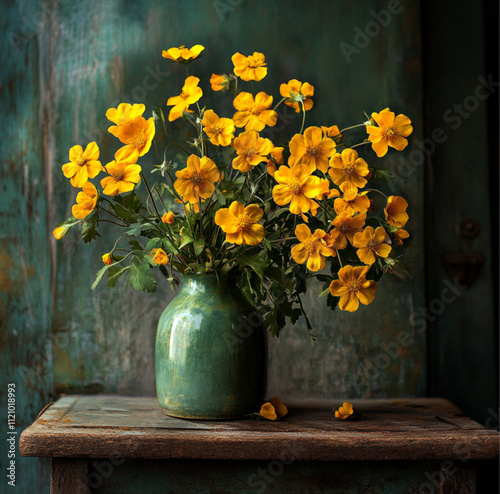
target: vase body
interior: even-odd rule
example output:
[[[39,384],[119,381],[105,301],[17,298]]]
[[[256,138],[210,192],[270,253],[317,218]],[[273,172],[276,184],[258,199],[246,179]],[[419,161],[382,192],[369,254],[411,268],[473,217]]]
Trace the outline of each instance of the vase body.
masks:
[[[181,290],[165,309],[158,324],[155,352],[156,389],[159,402],[165,413],[172,416],[191,419],[220,420],[237,418],[247,413],[258,411],[264,397],[267,378],[267,345],[266,334],[259,315],[236,289],[236,285],[228,281],[219,284],[215,275],[185,275]]]

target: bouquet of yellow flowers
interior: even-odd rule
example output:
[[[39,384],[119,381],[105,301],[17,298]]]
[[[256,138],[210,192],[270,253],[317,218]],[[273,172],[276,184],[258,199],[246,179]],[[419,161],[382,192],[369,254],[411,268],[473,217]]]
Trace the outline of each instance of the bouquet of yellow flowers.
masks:
[[[55,238],[62,238],[71,227],[80,224],[83,241],[90,242],[98,236],[103,223],[122,230],[111,249],[101,257],[104,265],[98,273],[93,288],[105,277],[111,287],[124,275],[135,289],[153,292],[156,288],[155,267],[166,277],[173,289],[181,282],[176,273],[213,273],[220,279],[232,275],[242,293],[259,309],[268,328],[276,337],[287,321],[294,323],[304,315],[308,331],[312,330],[301,299],[307,288],[306,279],[316,278],[325,285],[322,293],[329,308],[353,311],[373,301],[381,275],[399,270],[403,240],[410,236],[403,228],[408,220],[405,198],[367,187],[369,180],[378,181],[389,176],[388,172],[369,165],[356,149],[370,144],[377,157],[383,157],[390,147],[402,151],[412,130],[411,121],[404,115],[396,115],[387,108],[366,118],[362,123],[343,129],[336,125],[305,127],[305,116],[314,106],[314,86],[294,79],[279,86],[281,98],[273,108],[273,97],[262,91],[255,94],[240,89],[245,81],[260,81],[268,75],[264,54],[256,52],[248,57],[236,52],[232,57],[234,73],[210,76],[211,90],[234,94],[232,118],[221,116],[212,109],[199,106],[203,94],[198,77],[189,74],[188,65],[199,57],[205,47],[197,45],[188,50],[183,46],[163,51],[163,58],[185,65],[187,75],[179,95],[168,98],[169,113],[155,107],[149,119],[144,118],[145,105],[123,103],[105,112],[112,125],[107,130],[123,144],[105,166],[101,165],[98,145],[91,141],[84,150],[79,144],[69,150],[69,162],[61,168],[72,186],[79,189],[72,211],[73,216],[54,229]],[[279,145],[259,133],[277,125],[277,108],[283,103],[301,115],[301,128],[288,142]],[[185,144],[171,141],[169,130],[179,124],[193,129]],[[367,134],[361,142],[351,144],[346,133],[356,128],[364,128]],[[152,148],[158,164],[146,164]],[[156,180],[146,179],[146,170],[156,174]],[[92,181],[102,173],[99,190]],[[161,142],[167,141],[162,154],[159,149]]]

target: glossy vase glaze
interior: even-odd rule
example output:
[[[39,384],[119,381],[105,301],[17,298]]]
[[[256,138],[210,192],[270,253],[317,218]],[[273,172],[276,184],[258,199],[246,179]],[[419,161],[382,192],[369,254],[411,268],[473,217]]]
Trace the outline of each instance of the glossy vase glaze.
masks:
[[[155,358],[156,386],[159,403],[168,415],[181,418],[218,420],[238,418],[247,413],[258,411],[264,398],[267,376],[267,339],[259,316],[230,281],[218,283],[215,275],[185,275],[181,290],[165,309],[159,321],[156,341]]]

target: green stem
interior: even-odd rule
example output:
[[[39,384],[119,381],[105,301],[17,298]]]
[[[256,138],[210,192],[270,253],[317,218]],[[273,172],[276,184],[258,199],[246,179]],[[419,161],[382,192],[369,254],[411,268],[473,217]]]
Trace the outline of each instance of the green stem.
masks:
[[[283,97],[275,106],[273,109],[274,111],[288,98],[284,97]]]
[[[238,77],[233,74],[229,74],[232,75],[230,76],[234,78],[235,82],[234,90],[235,96],[237,95],[238,81]]]
[[[299,133],[302,134],[304,128],[305,122],[305,108],[304,103],[301,99],[301,107],[303,115],[302,121],[301,128]]]
[[[153,191],[156,192],[159,199],[162,204],[162,205],[164,209],[166,213],[167,211],[167,209],[165,204],[163,200],[159,191],[156,186],[158,184],[155,184],[154,188],[153,186]]]
[[[131,237],[131,235],[124,235],[120,237],[116,240],[116,241],[111,251],[109,252],[111,253],[115,250],[116,250],[117,245],[120,240],[124,238]]]
[[[340,133],[342,133],[348,130],[365,126],[367,125],[364,123],[360,124],[359,124],[348,127],[341,130],[340,129]]]
[[[389,198],[384,193],[376,189],[365,189],[362,191],[371,191],[376,192],[380,194],[387,200]]]
[[[152,194],[151,190],[143,172],[141,170],[140,175],[143,180],[148,191],[148,194],[151,200],[158,218],[161,220],[161,217],[158,210]]]
[[[287,238],[272,240],[271,243],[282,242],[290,240],[295,240],[298,238],[296,237],[287,237]]]
[[[121,218],[114,214],[110,211],[105,208],[101,205],[97,206],[105,212],[112,216],[120,221],[122,221],[126,224],[120,224],[120,226],[128,226],[129,224],[127,223]],[[110,204],[112,204],[111,202]]]
[[[166,147],[165,149],[164,156],[164,160],[168,149],[171,145],[174,145],[178,147],[188,156],[190,156],[190,152],[183,147],[183,146],[176,142],[169,142]]]
[[[109,220],[99,219],[95,221],[99,224],[101,222],[105,222],[110,223],[121,227],[125,227],[129,225],[120,224],[111,220]]]
[[[340,254],[338,249],[336,249],[337,257],[339,261],[340,267],[343,268],[343,265],[341,259]]]
[[[371,141],[364,141],[362,142],[357,144],[353,146],[351,146],[351,149],[355,148],[362,145],[371,144]]]

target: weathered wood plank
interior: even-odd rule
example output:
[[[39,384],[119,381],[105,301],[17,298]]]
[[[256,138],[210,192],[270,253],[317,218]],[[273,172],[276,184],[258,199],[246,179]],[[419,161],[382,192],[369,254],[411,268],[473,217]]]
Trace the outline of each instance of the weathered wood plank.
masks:
[[[60,458],[53,458],[52,463],[50,490],[50,494],[90,494],[88,482],[88,464],[87,460]]]
[[[323,431],[327,425],[329,430],[344,431],[352,423],[333,420],[332,406],[324,402],[298,404],[292,405],[286,420],[274,423],[271,429],[269,421],[204,421],[184,420],[164,415],[155,397],[132,397],[91,395],[63,397],[53,404],[34,423],[49,428],[74,428],[111,427],[148,429],[152,428],[173,429],[245,430],[258,431]],[[485,430],[482,426],[464,415],[449,401],[436,398],[414,398],[405,400],[355,400],[356,412],[369,414],[369,420],[362,417],[354,423],[356,431],[409,431],[420,432],[460,430]]]
[[[477,467],[476,464],[454,464],[451,462],[444,462],[441,466],[441,494],[476,494]]]
[[[48,409],[21,437],[21,453],[28,456],[81,457],[233,459],[276,459],[284,449],[297,446],[297,460],[310,461],[327,461],[452,460],[489,459],[498,457],[498,433],[487,429],[469,419],[461,417],[461,412],[445,400],[425,399],[358,401],[355,409],[363,415],[358,420],[344,421],[335,420],[328,405],[312,407],[290,406],[290,412],[286,419],[277,423],[249,420],[223,422],[185,421],[164,416],[157,403],[150,398],[87,397],[74,401],[63,399],[55,410]],[[66,406],[68,412],[60,414]]]
[[[276,459],[271,461],[191,460],[127,460],[113,469],[110,475],[101,475],[100,482],[93,493],[98,494],[144,494],[145,477],[147,478],[147,494],[183,493],[210,494],[261,494],[265,493],[284,494],[419,494],[419,488],[429,482],[426,476],[428,472],[439,471],[439,464],[435,462],[337,462],[334,463],[294,461],[291,456],[283,456],[282,460]],[[426,491],[438,493],[438,489]]]

